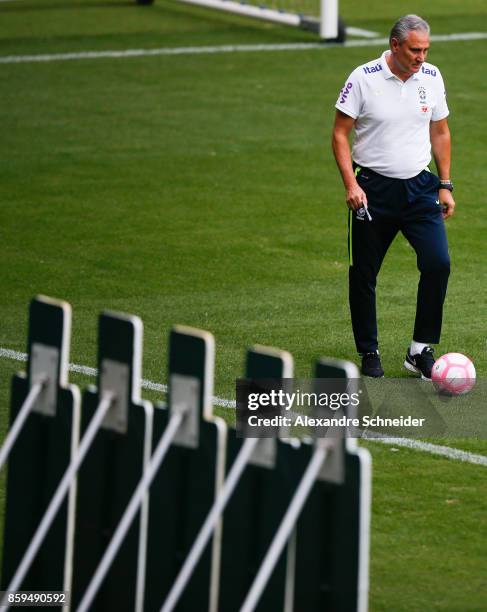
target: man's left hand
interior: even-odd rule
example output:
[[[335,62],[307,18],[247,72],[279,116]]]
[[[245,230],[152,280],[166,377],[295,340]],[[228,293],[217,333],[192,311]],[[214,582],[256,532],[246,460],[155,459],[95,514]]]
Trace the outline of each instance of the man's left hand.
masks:
[[[443,208],[443,219],[447,219],[454,214],[455,206],[455,202],[453,198],[452,193],[447,189],[439,189],[439,197],[440,203]]]

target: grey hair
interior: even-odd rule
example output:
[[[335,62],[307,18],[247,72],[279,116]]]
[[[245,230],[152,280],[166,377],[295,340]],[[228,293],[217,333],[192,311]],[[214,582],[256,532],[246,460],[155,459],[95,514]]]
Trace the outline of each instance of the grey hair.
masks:
[[[429,34],[430,32],[430,27],[428,23],[420,17],[414,14],[410,14],[402,17],[394,24],[391,30],[389,39],[391,42],[394,37],[400,44],[407,39],[409,32],[414,31],[423,31]]]

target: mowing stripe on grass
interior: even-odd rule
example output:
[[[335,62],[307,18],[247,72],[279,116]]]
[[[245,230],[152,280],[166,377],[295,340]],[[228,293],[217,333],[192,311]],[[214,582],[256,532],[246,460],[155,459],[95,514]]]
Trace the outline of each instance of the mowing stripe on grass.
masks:
[[[388,38],[375,38],[371,39],[348,41],[344,43],[298,43],[231,45],[186,47],[143,49],[137,49],[102,51],[89,51],[72,53],[0,56],[0,64],[62,61],[110,58],[124,58],[149,56],[189,55],[251,52],[288,51],[325,50],[338,47],[368,47],[388,45]],[[431,35],[430,40],[434,42],[450,42],[480,40],[487,39],[487,32],[468,32],[443,35]]]
[[[375,438],[366,438],[368,441],[377,442],[388,445],[397,446],[441,456],[451,459],[487,467],[487,456],[472,453],[451,447],[443,446],[406,438]],[[23,362],[27,362],[27,354],[9,349],[4,348],[0,348],[0,358],[8,359]],[[75,364],[69,364],[69,371],[89,376],[97,376],[98,370],[92,367]],[[142,387],[151,390],[166,393],[168,389],[167,385],[151,381],[146,379],[142,379]],[[236,402],[225,398],[213,397],[213,404],[220,407],[231,408],[236,409]]]

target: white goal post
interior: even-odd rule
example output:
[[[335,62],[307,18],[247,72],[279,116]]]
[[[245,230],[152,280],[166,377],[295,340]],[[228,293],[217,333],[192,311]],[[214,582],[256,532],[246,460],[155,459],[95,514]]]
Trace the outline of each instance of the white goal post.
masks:
[[[345,36],[345,28],[339,19],[338,10],[339,0],[319,0],[319,7],[314,11],[320,15],[304,14],[300,12],[300,1],[296,0],[295,6],[291,9],[279,8],[279,3],[275,6],[265,6],[264,1],[254,0],[260,4],[252,4],[244,0],[240,2],[235,0],[178,0],[185,3],[224,11],[281,24],[297,27],[317,33],[324,40],[344,42]],[[136,0],[140,4],[151,4],[154,0]]]

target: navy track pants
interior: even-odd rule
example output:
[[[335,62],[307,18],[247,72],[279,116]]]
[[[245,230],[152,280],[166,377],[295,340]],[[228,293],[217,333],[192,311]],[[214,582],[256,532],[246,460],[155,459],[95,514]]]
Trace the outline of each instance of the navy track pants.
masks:
[[[385,177],[365,168],[356,167],[358,183],[367,195],[369,212],[373,220],[368,219],[364,209],[349,212],[349,297],[353,330],[357,351],[363,353],[378,350],[376,307],[376,279],[385,255],[397,233],[401,231],[416,252],[417,264],[420,274],[413,339],[419,342],[435,344],[439,342],[442,323],[443,305],[446,293],[450,268],[450,260],[442,210],[438,200],[439,178],[426,169],[415,177],[406,180]]]

